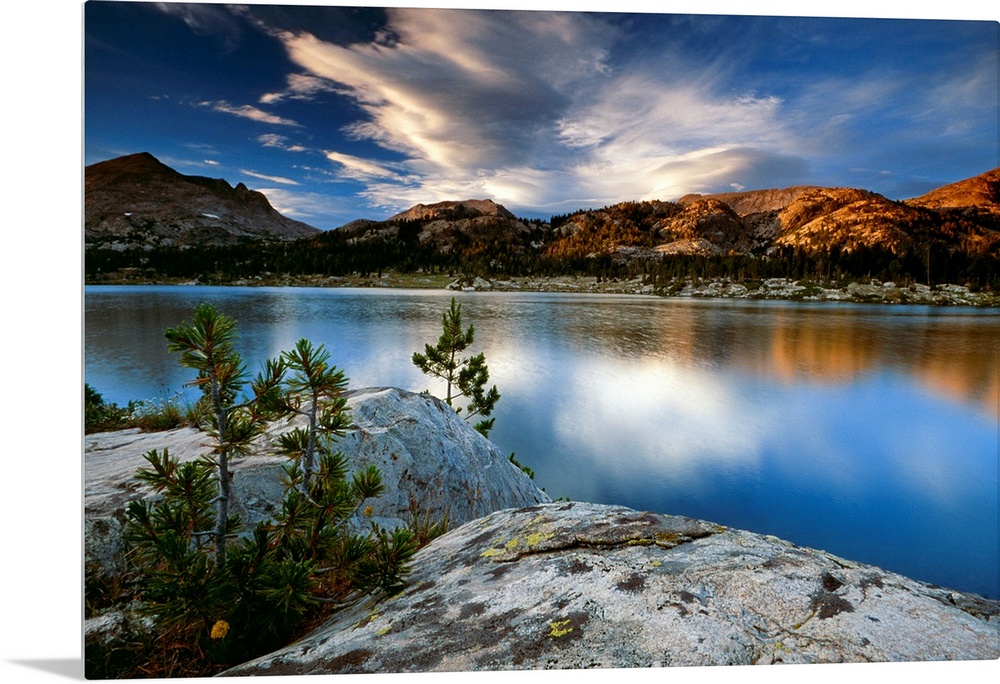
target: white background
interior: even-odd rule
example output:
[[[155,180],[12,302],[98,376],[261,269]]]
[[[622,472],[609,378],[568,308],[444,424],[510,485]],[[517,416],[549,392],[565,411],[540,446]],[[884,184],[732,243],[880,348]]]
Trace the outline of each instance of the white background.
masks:
[[[2,368],[0,375],[0,412],[7,445],[2,454],[0,535],[2,539],[0,594],[0,671],[4,682],[82,680],[82,469],[81,465],[82,325],[82,3],[74,0],[21,1],[4,6],[2,106],[5,155],[0,162],[5,220],[0,229],[0,275],[3,279]],[[624,677],[637,682],[722,682],[843,681],[862,682],[926,676],[938,681],[1000,681],[1000,661],[993,662],[716,668],[678,668],[659,670],[340,676],[337,681],[424,683],[429,682],[606,682]],[[650,3],[635,0],[556,2],[428,2],[391,2],[395,6],[433,6],[591,11],[649,11],[649,7],[676,13],[838,16],[997,20],[1000,11],[993,2],[957,0],[936,3],[842,2],[739,2],[706,0]],[[382,2],[305,2],[301,4],[386,5]],[[278,676],[267,681],[301,683],[301,679]],[[333,677],[310,677],[308,681],[333,681]]]

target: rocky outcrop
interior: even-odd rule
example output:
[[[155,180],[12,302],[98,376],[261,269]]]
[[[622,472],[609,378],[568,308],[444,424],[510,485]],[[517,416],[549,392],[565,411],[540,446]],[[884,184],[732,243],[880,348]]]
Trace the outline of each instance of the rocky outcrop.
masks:
[[[658,253],[671,254],[683,253],[700,254],[724,254],[736,251],[747,251],[750,245],[749,234],[745,224],[729,205],[719,199],[707,198],[690,202],[677,215],[662,221],[658,234],[658,240],[662,241],[655,249]]]
[[[292,645],[228,671],[225,675],[271,675],[680,666],[698,665],[995,659],[1000,657],[1000,602],[937,588],[879,569],[765,536],[697,520],[584,503],[557,503],[504,511],[471,522],[435,540],[417,554],[407,590],[382,604],[358,604]]]
[[[373,463],[380,469],[386,492],[365,504],[371,507],[371,516],[358,515],[353,524],[366,529],[371,519],[389,529],[408,524],[417,512],[425,519],[458,525],[497,510],[551,501],[517,466],[443,402],[431,396],[390,388],[370,388],[351,391],[346,400],[356,427],[337,443],[355,472]],[[154,433],[141,433],[136,430],[86,435],[84,459],[85,549],[88,572],[114,569],[121,526],[121,513],[129,500],[150,494],[133,478],[137,469],[149,466],[142,455],[155,448],[187,461],[210,453],[210,437],[194,428],[186,428]],[[233,461],[234,509],[250,529],[260,519],[271,517],[282,499],[282,468],[287,459],[270,455],[269,440],[289,425],[275,425],[254,454]]]
[[[890,200],[871,192],[846,188],[819,188],[802,193],[785,209],[778,214],[783,231],[774,242],[775,247],[787,247],[804,249],[809,252],[823,251],[835,246],[846,253],[862,249],[884,249],[896,254],[905,254],[913,250],[919,240],[936,231],[941,218],[932,212]]]
[[[517,218],[503,206],[487,199],[481,200],[471,199],[462,201],[444,201],[428,205],[418,204],[383,221],[353,221],[338,229],[349,244],[390,243],[397,241],[407,244],[407,250],[417,246],[443,253],[465,253],[473,257],[501,246],[521,254],[528,250],[535,230],[527,223]]]
[[[688,205],[694,202],[706,199],[715,199],[723,202],[730,206],[739,216],[746,217],[755,214],[781,211],[804,192],[817,189],[815,186],[796,186],[787,188],[718,193],[709,195],[693,194],[685,195],[678,200],[679,204]]]
[[[372,518],[388,527],[406,524],[415,510],[450,519],[452,530],[424,547],[414,558],[405,591],[379,604],[366,600],[344,609],[295,643],[224,673],[238,675],[500,670],[688,665],[995,659],[1000,657],[1000,602],[940,588],[770,537],[693,519],[577,502],[552,502],[509,459],[442,402],[429,396],[384,387],[351,391],[347,401],[357,428],[338,443],[355,468],[376,464],[387,486],[386,494],[370,502]],[[85,541],[88,583],[98,572],[114,570],[122,510],[129,499],[149,495],[133,480],[147,450],[164,448],[186,460],[209,453],[209,440],[200,431],[187,429],[145,434],[133,430],[87,436],[85,452]],[[258,454],[236,460],[233,471],[238,512],[250,523],[272,512],[281,495],[280,471],[284,458],[268,456],[266,439]],[[87,621],[88,639],[114,633],[126,613],[110,612]]]
[[[514,215],[502,206],[489,199],[470,199],[461,201],[444,201],[428,205],[418,204],[389,218],[388,221],[441,220],[454,220],[484,216],[496,216],[504,218],[513,219]]]

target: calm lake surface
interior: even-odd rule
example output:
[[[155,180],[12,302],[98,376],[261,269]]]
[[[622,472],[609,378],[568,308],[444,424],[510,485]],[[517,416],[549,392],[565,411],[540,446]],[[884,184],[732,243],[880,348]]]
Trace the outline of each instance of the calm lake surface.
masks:
[[[464,322],[477,328],[472,353],[483,352],[501,395],[491,440],[536,472],[535,482],[551,495],[689,516],[768,534],[952,588],[1000,598],[1000,421],[1000,311],[842,304],[683,300],[646,297],[525,293],[459,293]],[[325,344],[354,387],[390,386],[441,393],[442,388],[411,365],[411,354],[436,341],[452,292],[415,290],[102,286],[85,289],[85,380],[111,402],[170,397],[193,377],[166,349],[163,329],[190,320],[195,305],[208,300],[239,322],[241,350],[252,371],[302,337]]]

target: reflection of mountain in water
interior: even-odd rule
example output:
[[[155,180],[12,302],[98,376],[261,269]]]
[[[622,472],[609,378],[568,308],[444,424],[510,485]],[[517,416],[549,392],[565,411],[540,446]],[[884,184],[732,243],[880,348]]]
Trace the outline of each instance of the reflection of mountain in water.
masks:
[[[996,318],[950,310],[931,311],[916,308],[816,307],[793,305],[702,306],[698,301],[671,306],[638,307],[633,318],[630,307],[618,316],[589,320],[590,336],[625,357],[652,354],[678,364],[702,367],[726,364],[786,383],[809,381],[837,384],[848,383],[877,372],[904,375],[934,394],[957,401],[975,404],[982,411],[994,417],[1000,409],[1000,338]]]
[[[870,317],[849,315],[837,316],[806,311],[799,314],[776,317],[766,373],[789,380],[806,378],[826,382],[845,383],[872,373],[887,372],[906,375],[935,394],[977,405],[992,415],[997,414],[999,385],[997,328],[994,321],[956,315],[943,317],[912,315]]]

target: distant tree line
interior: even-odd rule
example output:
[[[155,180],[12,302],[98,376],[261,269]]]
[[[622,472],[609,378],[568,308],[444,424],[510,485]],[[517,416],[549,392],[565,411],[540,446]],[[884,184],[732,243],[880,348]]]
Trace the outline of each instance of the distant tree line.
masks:
[[[650,231],[636,229],[675,207],[669,203],[637,203],[618,209],[624,218],[609,234],[590,228],[586,214],[573,220],[583,226],[570,240],[557,237],[554,228],[564,224],[569,217],[553,217],[552,222],[530,221],[531,230],[512,239],[499,223],[479,226],[475,235],[457,230],[450,234],[448,250],[420,241],[422,221],[401,221],[394,237],[356,240],[336,230],[289,242],[249,242],[227,246],[190,248],[170,247],[118,250],[89,248],[85,257],[85,273],[91,283],[130,268],[148,277],[185,278],[222,282],[271,274],[295,276],[378,276],[389,270],[404,273],[422,272],[491,278],[576,275],[610,279],[645,277],[649,282],[666,283],[678,278],[727,279],[736,282],[774,277],[833,282],[862,277],[905,283],[957,283],[991,289],[1000,288],[1000,260],[989,254],[976,256],[941,242],[926,241],[902,255],[878,248],[808,252],[799,248],[771,249],[766,254],[690,255],[653,255],[625,257],[610,249],[616,243],[648,248]]]

